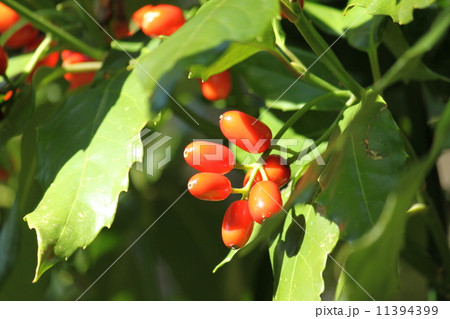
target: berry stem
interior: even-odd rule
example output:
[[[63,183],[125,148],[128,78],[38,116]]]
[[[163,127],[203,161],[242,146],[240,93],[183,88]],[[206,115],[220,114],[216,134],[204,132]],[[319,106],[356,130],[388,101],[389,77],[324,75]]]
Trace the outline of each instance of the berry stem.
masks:
[[[259,171],[261,174],[263,181],[267,181],[269,180],[267,175],[262,165],[261,167],[260,165],[259,170]]]
[[[338,115],[329,128],[317,139],[309,146],[314,145],[318,146],[330,137],[332,133],[338,124],[346,108],[343,108]],[[302,151],[298,152],[294,152],[295,154],[294,156],[288,159],[288,163],[289,165],[302,158],[308,156],[312,157],[313,153],[312,149],[310,152],[306,153],[300,158],[298,158],[302,153]],[[308,163],[304,165],[307,165],[311,162]],[[315,159],[313,157],[312,161]]]
[[[280,3],[282,12],[286,15],[291,22],[294,23],[297,28],[312,49],[320,59],[320,60],[340,82],[354,94],[357,98],[361,97],[364,90],[359,83],[354,80],[346,70],[328,44],[316,30],[305,14],[303,9],[295,13],[286,2],[288,0],[282,0]]]
[[[250,170],[254,169],[255,168],[255,164],[248,165],[244,165],[242,164],[236,163],[234,167],[235,169]]]
[[[376,46],[371,44],[367,53],[368,53],[369,60],[372,73],[372,75],[374,83],[378,81],[381,77],[381,73],[379,63],[377,51],[377,47]]]
[[[267,51],[274,56],[296,77],[301,80],[318,88],[322,89],[326,91],[335,91],[339,89],[326,81],[315,75],[309,72],[303,64],[299,61],[300,65],[295,61],[291,61],[287,59],[285,55],[277,49],[278,50],[273,50]]]
[[[294,155],[298,154],[297,152],[286,147],[281,145],[271,145],[269,149],[272,151],[273,150],[277,150],[281,153],[284,152],[288,153],[292,155]]]
[[[52,41],[52,37],[51,34],[46,34],[45,38],[44,39],[33,53],[33,54],[30,60],[26,66],[24,70],[25,76],[32,72],[36,65],[43,56],[50,46]]]
[[[232,188],[231,194],[242,194],[242,200],[248,200],[248,196],[255,177],[260,169],[262,169],[262,165],[258,164],[255,164],[251,166],[252,171],[251,172],[249,179],[246,184],[243,188]],[[265,175],[268,178],[264,170],[263,177],[263,179]]]
[[[99,70],[102,66],[102,62],[98,61],[92,61],[88,62],[85,62],[67,65],[63,67],[63,68],[65,72],[76,73],[95,72]]]
[[[85,43],[61,28],[55,25],[46,19],[41,16],[36,15],[36,13],[26,7],[17,1],[9,0],[1,1],[14,10],[20,15],[28,20],[36,27],[45,32],[52,33],[55,37],[60,39],[69,44],[75,49],[97,60],[102,60],[104,56],[104,51],[99,49],[91,46]]]
[[[277,133],[273,139],[280,139],[289,128],[308,111],[312,107],[317,104],[326,100],[334,98],[344,98],[349,99],[352,94],[348,91],[337,91],[328,93],[315,98],[304,104],[303,107],[296,111],[286,122],[283,126]]]

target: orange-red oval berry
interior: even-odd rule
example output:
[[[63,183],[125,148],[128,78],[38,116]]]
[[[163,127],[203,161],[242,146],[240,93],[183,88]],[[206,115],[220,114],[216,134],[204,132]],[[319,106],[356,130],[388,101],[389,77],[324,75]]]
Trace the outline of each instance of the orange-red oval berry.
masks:
[[[270,146],[272,135],[270,128],[259,120],[245,113],[238,111],[228,111],[221,115],[219,124],[222,132],[227,139],[242,149],[250,153],[261,153],[267,150]]]
[[[253,180],[253,181],[252,185],[259,182],[263,180],[261,173],[258,171],[255,176]],[[246,172],[243,182],[243,186],[245,187],[245,186],[248,182],[250,178],[252,171],[253,170],[250,170]]]
[[[191,177],[188,183],[188,189],[191,194],[195,197],[202,200],[213,201],[218,201],[226,199],[230,194],[232,189],[231,184],[227,177],[221,174],[204,172],[205,173],[198,173]]]
[[[249,208],[252,219],[261,224],[268,218],[277,214],[281,211],[282,207],[282,201],[281,194],[278,187],[274,182],[270,181],[261,181],[254,185],[250,191],[249,198]]]
[[[186,21],[183,14],[183,11],[179,8],[173,5],[161,4],[162,5],[157,5],[151,8],[143,14],[140,26],[143,32],[147,35],[151,37],[156,37],[162,35],[168,36],[172,34],[182,26]]]
[[[30,23],[28,23],[12,34],[7,41],[6,40],[5,46],[12,49],[17,49],[21,48],[25,46],[34,40],[38,35],[38,30],[33,27]]]
[[[235,159],[234,155],[229,148],[223,145],[205,141],[195,141],[186,146],[183,154],[186,162],[195,169],[202,172],[212,172],[222,174],[227,173],[232,170],[235,164]]]
[[[251,235],[253,229],[254,223],[249,211],[248,202],[243,200],[238,200],[240,201],[233,202],[228,208],[224,216],[222,227],[222,239],[225,245],[229,248],[237,249],[243,247],[248,241]]]
[[[268,180],[272,181],[278,185],[279,188],[286,184],[289,180],[291,175],[291,171],[288,165],[286,164],[284,159],[280,156],[275,154],[267,157],[263,166],[264,169],[268,178]],[[263,179],[259,170],[254,177],[253,183],[261,182]],[[251,170],[248,170],[244,178],[243,185],[244,187],[249,180],[251,174]]]
[[[0,182],[7,182],[7,181],[9,177],[9,172],[2,168],[0,168]]]
[[[134,23],[140,27],[142,23],[142,21],[144,14],[148,12],[149,10],[153,8],[153,5],[145,5],[133,13],[132,17],[131,17],[134,22]]]
[[[4,47],[0,46],[0,75],[4,75],[6,71],[8,64],[8,58],[7,54],[3,48]]]
[[[280,156],[275,154],[267,157],[263,166],[269,180],[275,183],[280,187],[286,184],[289,180],[291,175],[291,171],[288,165],[285,164],[286,160]]]
[[[230,74],[228,70],[211,76],[204,82],[200,81],[201,91],[205,98],[211,101],[214,101],[222,99],[226,99],[229,95],[231,91],[232,85],[231,78]]]
[[[0,33],[2,33],[6,31],[20,19],[20,16],[12,9],[1,2],[0,3]]]
[[[95,76],[95,72],[71,73],[64,73],[64,77],[70,84],[69,89],[75,89],[81,86],[88,84],[92,82]],[[73,51],[67,50],[63,50],[61,54],[62,60],[62,65],[63,67],[68,65],[80,63],[84,62],[95,61],[91,58],[81,53]]]
[[[7,91],[3,97],[3,101],[5,102],[9,100],[10,100],[14,93],[14,91],[12,90],[8,90],[10,91]]]
[[[120,39],[130,36],[131,34],[128,21],[122,20],[116,20],[112,22],[112,30],[115,38]]]

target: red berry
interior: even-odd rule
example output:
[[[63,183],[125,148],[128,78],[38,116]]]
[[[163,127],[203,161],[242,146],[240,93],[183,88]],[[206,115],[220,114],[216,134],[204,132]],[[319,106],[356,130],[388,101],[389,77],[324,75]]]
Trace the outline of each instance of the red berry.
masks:
[[[2,33],[6,31],[20,19],[20,16],[12,9],[1,2],[0,3],[0,33]]]
[[[221,174],[204,172],[205,173],[198,173],[191,177],[188,183],[188,189],[191,194],[195,197],[202,200],[213,201],[218,201],[226,199],[230,194],[232,189],[231,184],[227,177]]]
[[[271,155],[267,157],[263,166],[269,181],[272,181],[278,185],[278,187],[282,187],[290,178],[291,172],[289,166],[284,164],[284,160],[281,156],[277,155]],[[249,180],[251,174],[251,170],[248,170],[244,178],[243,185],[244,187]],[[260,172],[258,171],[255,176],[253,182],[255,183],[259,182],[263,180]]]
[[[254,185],[250,191],[249,198],[249,208],[252,219],[261,224],[268,218],[279,213],[282,208],[282,201],[281,194],[279,190],[278,185],[271,181],[262,181]]]
[[[33,27],[30,23],[28,23],[18,30],[6,41],[5,46],[9,48],[16,49],[22,48],[34,40],[38,35],[38,30]]]
[[[14,91],[13,93],[13,90],[8,90],[10,91],[7,91],[3,97],[3,101],[5,102],[9,100],[10,100],[13,95]]]
[[[243,247],[247,242],[251,235],[253,228],[254,223],[249,211],[248,201],[240,200],[231,204],[225,213],[222,225],[222,238],[225,245],[229,248],[237,249]]]
[[[153,7],[143,14],[142,19],[140,26],[143,32],[147,35],[151,37],[156,37],[162,35],[169,36],[181,27],[185,22],[185,20],[182,9],[172,5],[162,4]]]
[[[46,66],[52,68],[56,66],[59,60],[59,52],[53,52],[51,53],[39,61],[35,66],[31,73],[28,75],[27,80],[29,82],[31,81],[34,74],[37,70],[38,68],[42,66]]]
[[[299,4],[302,9],[304,8],[304,0],[299,0]]]
[[[142,23],[142,21],[144,14],[150,11],[153,7],[153,5],[145,5],[133,13],[132,17],[131,17],[135,24],[139,26],[140,27]]]
[[[2,168],[0,168],[0,182],[7,182],[7,181],[9,177],[9,172]]]
[[[112,24],[112,30],[115,38],[120,39],[130,36],[131,34],[129,29],[129,25],[128,21],[119,20],[115,20]]]
[[[3,48],[4,47],[0,46],[0,75],[4,75],[6,71],[8,64],[8,58],[7,54]]]
[[[226,99],[229,95],[232,87],[230,74],[228,70],[211,76],[204,82],[200,82],[201,89],[202,93],[207,100],[213,101],[222,99]]]
[[[231,142],[235,144],[242,149],[250,153],[261,153],[267,150],[270,146],[272,135],[271,131],[268,126],[251,116],[239,111],[228,111],[221,115],[219,125],[220,123],[220,128],[225,137]]]
[[[235,159],[234,155],[229,148],[223,145],[205,141],[195,141],[186,146],[183,154],[186,161],[190,166],[199,171],[204,172],[211,172],[223,174],[227,173],[233,169],[235,163]]]
[[[94,80],[95,72],[84,72],[82,73],[68,73],[64,74],[64,78],[70,83],[69,89],[75,89],[79,87],[90,83]],[[76,52],[68,50],[63,50],[61,54],[63,62],[62,65],[63,67],[68,65],[80,63],[85,62],[94,61],[94,60],[83,54]]]
[[[260,172],[258,171],[255,176],[253,181],[252,185],[259,182],[263,180],[263,179]],[[243,185],[245,188],[245,186],[248,182],[250,178],[252,171],[253,170],[248,170],[246,174],[243,181]]]
[[[278,155],[271,155],[266,158],[265,163],[263,166],[269,180],[275,183],[280,187],[287,183],[291,176],[291,172],[289,166],[285,164],[285,159]]]

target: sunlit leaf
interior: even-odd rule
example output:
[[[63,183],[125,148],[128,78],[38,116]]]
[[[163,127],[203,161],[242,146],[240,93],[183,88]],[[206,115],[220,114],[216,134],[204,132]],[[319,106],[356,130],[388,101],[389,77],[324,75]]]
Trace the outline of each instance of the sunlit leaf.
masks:
[[[330,218],[342,227],[342,236],[348,240],[356,239],[366,232],[376,223],[388,194],[397,185],[399,174],[404,168],[406,155],[398,128],[384,102],[378,98],[377,102],[369,100],[363,101],[362,105],[353,107],[344,113],[344,118],[341,122],[341,131],[344,123],[349,122],[342,135],[335,140],[330,146],[339,148],[332,155],[320,180],[322,191],[317,200],[326,212],[326,216]]]
[[[376,1],[370,0],[350,0],[346,10],[348,10],[355,6],[360,6],[367,9],[367,13],[373,15],[388,15],[392,17],[393,21],[402,24],[406,24],[413,21],[413,13],[414,9],[421,9],[429,7],[436,0],[380,0]]]
[[[127,73],[121,72],[109,81],[105,81],[98,87],[72,97],[48,123],[40,129],[38,143],[38,180],[46,191],[43,198],[35,210],[25,217],[30,228],[35,229],[38,237],[38,263],[35,280],[47,269],[59,260],[69,258],[77,248],[88,246],[103,227],[110,227],[113,220],[119,193],[128,189],[128,171],[135,160],[129,155],[127,142],[137,134],[148,120],[145,100],[134,77],[129,77]]]
[[[332,251],[338,240],[339,236],[339,231],[338,226],[316,213],[314,209],[311,205],[296,205],[295,208],[291,209],[285,219],[283,230],[275,239],[271,244],[269,251],[271,258],[274,275],[274,300],[294,300],[305,301],[320,300],[320,296],[324,289],[325,285],[322,277],[322,273],[325,267],[328,255]]]

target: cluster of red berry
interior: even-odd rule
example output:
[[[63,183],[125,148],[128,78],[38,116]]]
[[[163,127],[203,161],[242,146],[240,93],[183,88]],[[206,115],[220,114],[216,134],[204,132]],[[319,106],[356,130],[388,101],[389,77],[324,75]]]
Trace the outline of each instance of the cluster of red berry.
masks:
[[[152,5],[146,5],[134,12],[132,16],[134,23],[140,27],[144,34],[148,35],[149,37],[168,36],[172,34],[182,26],[186,22],[182,10],[176,6],[164,4],[154,6]]]
[[[22,48],[37,38],[39,31],[33,27],[29,22],[12,34],[5,43],[5,47],[12,49],[18,49]],[[6,32],[20,20],[20,16],[12,9],[0,2],[0,33]]]
[[[290,169],[281,156],[277,155],[271,155],[266,158],[263,164],[255,163],[246,175],[241,189],[233,189],[228,178],[223,175],[229,172],[236,167],[235,156],[229,148],[223,145],[206,141],[194,141],[187,146],[184,151],[184,158],[189,165],[200,172],[191,177],[188,183],[188,189],[191,194],[199,199],[211,201],[218,201],[226,199],[232,192],[242,194],[242,199],[232,203],[225,213],[222,226],[222,238],[225,245],[230,248],[241,248],[246,244],[252,232],[254,221],[261,224],[268,218],[280,212],[282,208],[282,200],[279,188],[286,184],[291,174]],[[228,111],[221,115],[219,125],[222,132],[227,139],[238,147],[247,152],[254,154],[264,153],[271,145],[272,134],[268,126],[252,116],[239,111]]]
[[[27,24],[12,34],[5,43],[5,48],[17,50],[21,48],[24,53],[29,53],[35,51],[44,38],[29,22]],[[0,34],[7,31],[19,21],[20,17],[13,9],[0,2]],[[70,89],[74,89],[92,82],[95,72],[85,72],[73,73],[68,72],[63,76],[70,84]],[[92,59],[80,53],[68,50],[64,50],[61,55],[62,59],[62,66],[64,67],[82,62],[93,61]],[[59,63],[60,52],[52,52],[39,60],[34,69],[28,76],[27,81],[30,82],[35,71],[41,66],[54,67]],[[4,49],[0,46],[0,75],[4,75],[8,64],[8,57]],[[2,100],[6,101],[12,96],[13,91],[9,91]]]
[[[140,27],[143,33],[151,37],[168,36],[172,34],[182,26],[186,22],[182,10],[176,6],[164,4],[154,6],[152,5],[146,5],[134,12],[132,16],[134,23]],[[226,71],[213,75],[206,81],[199,80],[202,93],[207,100],[214,101],[227,98],[230,93],[232,86],[231,77],[229,72],[227,69]]]

